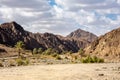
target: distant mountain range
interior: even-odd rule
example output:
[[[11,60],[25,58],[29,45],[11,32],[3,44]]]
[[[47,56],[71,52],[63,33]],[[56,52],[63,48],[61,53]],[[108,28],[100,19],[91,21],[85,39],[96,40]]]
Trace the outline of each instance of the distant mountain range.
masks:
[[[68,36],[64,37],[57,35],[55,35],[51,33],[45,33],[43,34],[39,33],[35,33],[29,32],[23,29],[23,27],[17,23],[13,21],[13,22],[8,23],[4,23],[0,25],[0,44],[4,44],[5,45],[14,47],[15,44],[19,41],[23,41],[25,43],[25,47],[26,49],[30,49],[32,50],[34,48],[40,48],[44,49],[44,50],[48,48],[52,48],[58,51],[58,52],[67,51],[77,52],[80,48],[84,48],[93,41],[97,38],[97,36],[93,34],[83,30],[79,29],[69,34]]]
[[[25,44],[25,48],[31,50],[35,48],[43,48],[41,49],[45,50],[49,48],[52,48],[59,52],[65,51],[69,51],[76,52],[81,48],[85,48],[84,49],[85,54],[89,55],[94,56],[100,57],[105,59],[105,62],[120,62],[120,28],[113,30],[97,38],[97,36],[89,32],[79,29],[75,30],[65,37],[64,37],[60,35],[55,35],[51,33],[42,33],[44,34],[39,33],[35,33],[29,32],[25,30],[24,30],[22,26],[15,22],[12,22],[8,23],[4,23],[0,25],[0,56],[6,56],[4,55],[6,54],[2,55],[2,53],[12,53],[10,55],[17,53],[14,48],[11,48],[19,41],[23,41]]]

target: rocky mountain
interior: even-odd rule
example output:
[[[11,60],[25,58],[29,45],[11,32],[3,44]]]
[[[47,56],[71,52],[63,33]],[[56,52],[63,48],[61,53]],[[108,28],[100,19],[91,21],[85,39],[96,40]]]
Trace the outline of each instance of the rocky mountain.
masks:
[[[12,22],[8,23],[4,23],[0,25],[0,44],[5,44],[5,45],[14,47],[14,46],[18,41],[22,41],[24,42],[26,46],[24,47],[27,49],[39,48],[43,48],[44,50],[48,48],[52,48],[58,51],[58,52],[65,51],[70,51],[75,52],[79,50],[79,48],[83,48],[88,44],[89,44],[91,40],[92,40],[94,39],[90,39],[91,38],[95,38],[94,37],[90,37],[89,39],[88,38],[84,38],[84,40],[80,39],[79,40],[70,38],[68,35],[68,37],[64,37],[56,35],[49,33],[43,33],[45,34],[37,33],[32,33],[24,30],[23,27],[15,22]],[[87,35],[88,34],[91,34],[89,35],[88,36],[93,36],[92,35],[92,34],[88,33],[85,36],[87,36]],[[83,32],[82,35],[83,37],[83,33],[86,33],[83,31],[81,32]]]
[[[89,32],[79,29],[78,29],[74,31],[68,35],[66,36],[69,38],[80,40],[86,40],[90,42],[93,42],[97,37],[97,36]]]
[[[95,40],[95,41],[91,43],[91,45],[86,48],[85,49],[85,53],[88,54],[92,55],[95,56],[93,55],[98,56],[103,58],[108,62],[120,62],[120,28],[113,30],[110,32],[109,32]]]

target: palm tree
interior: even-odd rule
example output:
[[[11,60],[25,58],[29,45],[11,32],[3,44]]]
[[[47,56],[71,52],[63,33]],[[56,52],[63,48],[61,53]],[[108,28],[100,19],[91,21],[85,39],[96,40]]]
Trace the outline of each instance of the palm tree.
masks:
[[[21,52],[23,49],[25,45],[22,41],[18,41],[15,46],[16,50],[17,48],[18,53],[18,57],[19,57]]]
[[[78,52],[82,59],[83,54],[84,56],[84,51],[81,47],[80,50]]]

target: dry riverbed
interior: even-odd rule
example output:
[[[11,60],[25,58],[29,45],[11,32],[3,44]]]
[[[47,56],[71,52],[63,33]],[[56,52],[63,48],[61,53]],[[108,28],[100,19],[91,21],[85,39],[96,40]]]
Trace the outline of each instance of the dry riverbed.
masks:
[[[120,63],[104,63],[100,64],[64,64],[48,65],[39,65],[25,66],[4,68],[0,68],[0,80],[120,80]]]

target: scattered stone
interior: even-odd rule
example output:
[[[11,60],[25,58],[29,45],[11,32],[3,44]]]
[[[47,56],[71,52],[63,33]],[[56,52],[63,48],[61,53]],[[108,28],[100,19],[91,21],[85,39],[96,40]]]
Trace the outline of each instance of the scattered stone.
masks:
[[[102,67],[102,69],[107,69],[107,67]]]
[[[118,70],[120,70],[120,67],[118,67]]]
[[[104,74],[98,74],[98,76],[104,76]]]

